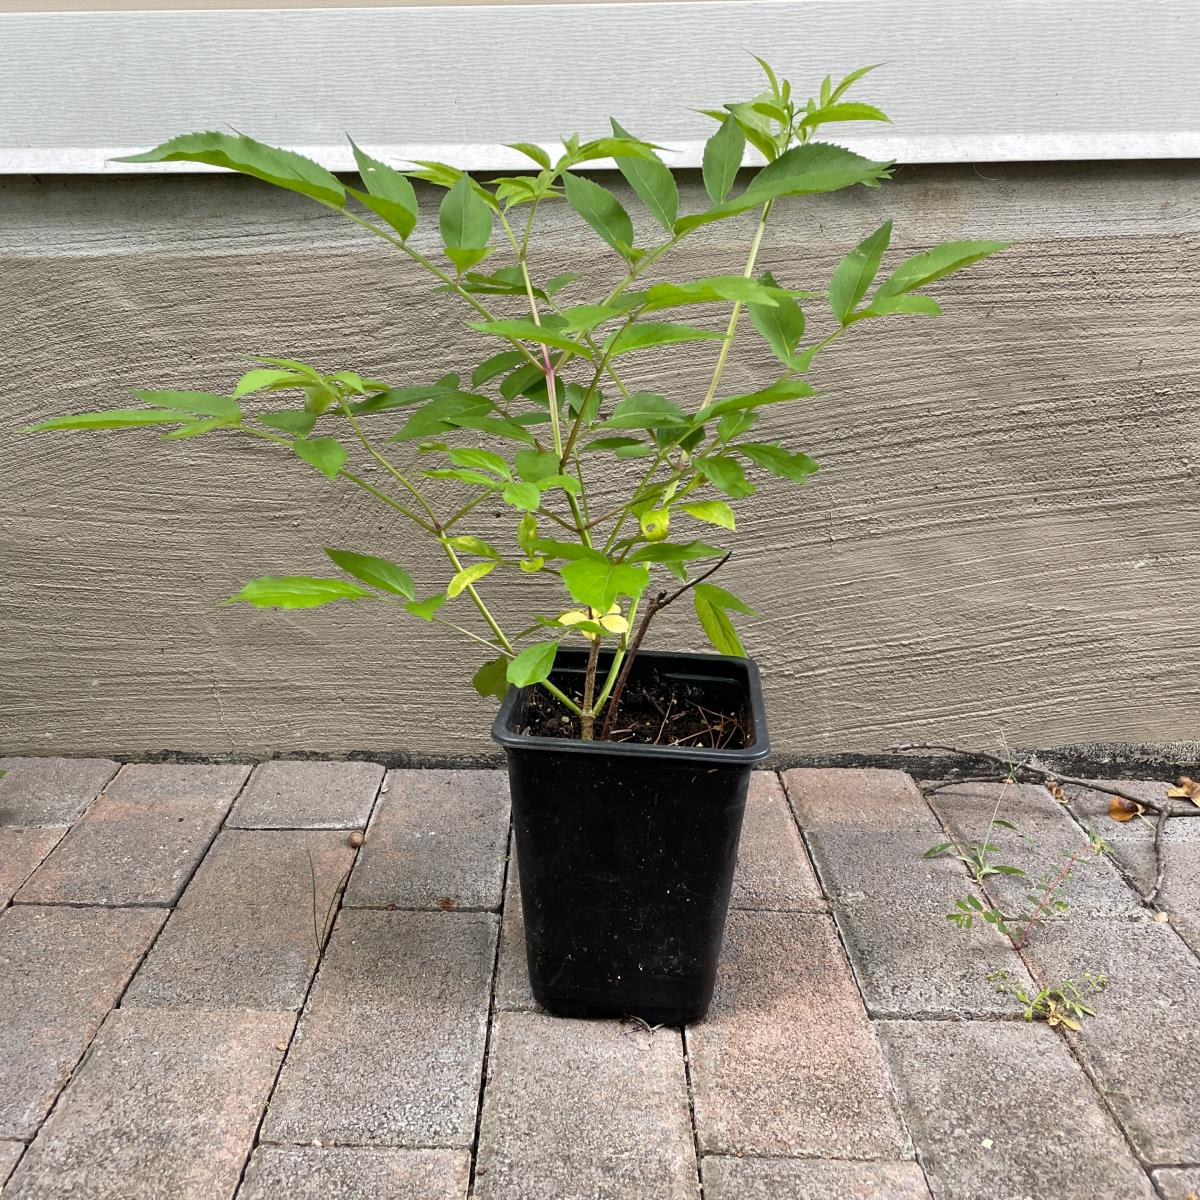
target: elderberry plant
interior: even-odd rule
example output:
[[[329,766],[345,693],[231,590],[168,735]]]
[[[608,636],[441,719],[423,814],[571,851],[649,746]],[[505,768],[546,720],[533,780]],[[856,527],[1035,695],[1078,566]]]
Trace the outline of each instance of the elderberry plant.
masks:
[[[767,88],[747,100],[704,111],[718,126],[704,148],[702,177],[708,205],[682,214],[675,177],[656,147],[611,121],[611,134],[587,141],[568,136],[557,158],[539,144],[513,144],[534,166],[525,174],[479,180],[446,163],[422,161],[406,172],[380,161],[350,142],[362,183],[351,187],[310,159],[236,134],[189,133],[123,162],[196,162],[228,168],[307,197],[387,243],[467,307],[469,328],[502,347],[452,375],[400,385],[286,358],[262,358],[227,395],[168,390],[134,391],[139,407],[57,417],[32,427],[47,431],[172,425],[168,440],[208,436],[256,439],[391,507],[444,551],[447,573],[419,590],[405,567],[375,553],[328,547],[326,555],[345,577],[290,576],[254,578],[232,599],[263,607],[300,608],[369,598],[395,604],[415,618],[447,625],[487,653],[472,682],[481,695],[503,696],[508,685],[540,685],[578,719],[581,736],[589,740],[607,704],[614,711],[629,662],[666,593],[650,590],[655,575],[671,574],[690,590],[699,624],[718,652],[745,654],[729,613],[753,613],[746,602],[706,579],[730,552],[695,535],[704,530],[735,531],[734,504],[755,492],[762,474],[801,484],[819,467],[811,457],[753,429],[772,408],[814,395],[809,373],[817,356],[850,331],[883,318],[942,311],[921,289],[1004,248],[994,241],[951,241],[905,259],[872,290],[892,235],[889,220],[843,257],[824,290],[804,290],[756,268],[769,218],[793,198],[882,183],[891,168],[813,136],[838,121],[887,121],[880,109],[845,98],[870,67],[821,84],[817,96],[802,102],[762,59]],[[575,272],[541,280],[530,267],[540,211],[547,204],[569,205],[621,261],[625,270],[616,284],[589,296]],[[699,228],[746,215],[748,246],[734,273],[672,280],[662,274],[670,258]],[[630,391],[621,378],[628,358],[682,342],[714,358],[703,394],[678,394],[671,375],[654,391]],[[777,359],[775,372],[751,393],[725,394],[721,384],[743,313]],[[528,618],[521,632],[503,629],[486,597],[491,575],[521,573],[531,581]],[[658,235],[638,243],[631,215],[612,192],[581,171],[611,159],[649,215]],[[580,634],[590,647],[583,694],[569,696],[550,679],[560,643]],[[444,260],[413,244],[419,209],[413,179],[445,190],[437,219]],[[471,513],[483,502],[507,506],[511,537],[498,546],[470,531]],[[728,308],[722,331],[673,319],[679,310]],[[621,502],[602,509],[594,502],[596,479],[625,481]],[[462,495],[448,511],[428,497],[428,480],[450,480]],[[830,332],[806,338],[806,309],[828,307]],[[766,161],[747,175],[740,174],[748,142]],[[360,463],[373,462],[385,471],[383,487],[361,475]],[[477,626],[456,614],[462,598],[477,610]],[[598,669],[602,645],[613,649],[603,679]]]

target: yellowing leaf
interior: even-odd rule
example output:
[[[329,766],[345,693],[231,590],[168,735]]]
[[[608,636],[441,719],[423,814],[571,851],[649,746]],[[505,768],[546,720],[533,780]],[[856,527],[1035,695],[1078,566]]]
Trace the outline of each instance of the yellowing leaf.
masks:
[[[1177,780],[1175,785],[1167,789],[1167,797],[1174,799],[1187,799],[1200,808],[1200,783],[1187,776],[1181,776]]]
[[[458,596],[469,586],[473,584],[491,572],[496,566],[496,562],[485,562],[472,565],[459,571],[452,579],[447,588],[447,596],[452,598]]]
[[[1144,806],[1130,802],[1120,797],[1114,796],[1110,801],[1108,812],[1109,817],[1114,820],[1123,823],[1130,821],[1144,812]]]

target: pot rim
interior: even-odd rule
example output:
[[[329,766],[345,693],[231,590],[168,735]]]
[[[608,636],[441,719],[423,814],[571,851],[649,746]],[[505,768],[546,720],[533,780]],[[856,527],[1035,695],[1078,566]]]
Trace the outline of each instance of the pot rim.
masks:
[[[588,756],[604,755],[649,758],[666,762],[709,763],[715,766],[740,767],[761,762],[770,755],[770,746],[760,674],[756,663],[747,657],[685,652],[643,650],[637,655],[640,660],[669,665],[707,665],[724,667],[723,676],[741,684],[745,692],[754,739],[750,744],[738,749],[666,746],[604,741],[585,742],[578,739],[532,736],[515,733],[511,727],[518,704],[529,689],[510,686],[492,725],[491,737],[507,751],[547,751]],[[566,651],[572,655],[585,655],[585,651]],[[697,671],[699,677],[707,672]]]

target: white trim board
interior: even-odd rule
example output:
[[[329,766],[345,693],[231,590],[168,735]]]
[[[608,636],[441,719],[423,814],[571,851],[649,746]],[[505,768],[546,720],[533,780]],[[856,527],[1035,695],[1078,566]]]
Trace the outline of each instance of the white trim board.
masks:
[[[353,168],[343,131],[386,159],[443,158],[474,169],[510,169],[526,162],[502,144],[522,139],[552,145],[563,132],[605,133],[610,112],[636,133],[672,148],[672,165],[697,166],[710,123],[689,108],[744,97],[759,88],[759,74],[745,47],[765,55],[802,88],[871,61],[886,63],[856,93],[890,112],[894,125],[837,125],[837,140],[871,155],[911,163],[1200,157],[1200,4],[1195,0],[872,0],[706,0],[672,3],[21,13],[0,14],[0,173],[126,173],[180,169],[177,165],[137,167],[108,160],[194,129],[234,127],[265,141],[301,149],[333,169]]]

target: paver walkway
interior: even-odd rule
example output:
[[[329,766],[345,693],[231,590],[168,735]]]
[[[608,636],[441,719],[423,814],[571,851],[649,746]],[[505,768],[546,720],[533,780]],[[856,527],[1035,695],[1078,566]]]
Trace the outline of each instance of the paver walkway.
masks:
[[[1116,852],[1077,881],[1074,912],[1050,926],[1021,956],[991,930],[955,931],[944,918],[956,897],[979,893],[957,861],[921,857],[947,831],[978,837],[995,802],[995,789],[979,785],[928,792],[900,772],[799,770],[754,776],[716,999],[708,1019],[685,1029],[553,1019],[535,1008],[525,976],[519,892],[509,861],[506,777],[499,771],[387,771],[374,764],[275,762],[260,766],[128,765],[98,760],[0,759],[0,1006],[0,1179],[6,1200],[72,1196],[89,1200],[339,1200],[969,1200],[1183,1199],[1200,1194],[1200,808],[1168,825],[1168,921],[1155,921],[1128,884],[1152,870],[1148,827],[1105,825]],[[986,977],[994,969],[1040,983],[1102,970],[1112,981],[1079,1034],[1028,1023]],[[1040,788],[1007,795],[1004,812],[1035,837],[1039,849],[1012,841],[1032,865],[1086,844],[1084,827],[1105,821],[1105,800],[1092,792],[1062,804]]]

